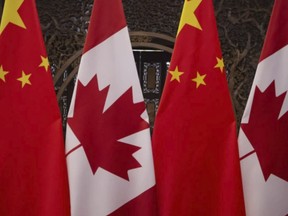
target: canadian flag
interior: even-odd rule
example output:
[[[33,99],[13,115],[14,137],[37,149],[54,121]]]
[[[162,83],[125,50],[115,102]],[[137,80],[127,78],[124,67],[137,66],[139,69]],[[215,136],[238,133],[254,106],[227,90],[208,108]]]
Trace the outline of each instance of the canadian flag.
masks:
[[[134,60],[121,0],[95,0],[92,13],[82,58],[68,116],[66,140],[66,151],[71,199],[71,213],[76,216],[103,215],[155,215],[154,188],[155,180],[148,118]]]
[[[276,0],[274,6],[260,59],[254,80],[244,113],[239,134],[239,146],[246,212],[247,216],[284,216],[288,214],[288,114],[288,31],[288,0]]]

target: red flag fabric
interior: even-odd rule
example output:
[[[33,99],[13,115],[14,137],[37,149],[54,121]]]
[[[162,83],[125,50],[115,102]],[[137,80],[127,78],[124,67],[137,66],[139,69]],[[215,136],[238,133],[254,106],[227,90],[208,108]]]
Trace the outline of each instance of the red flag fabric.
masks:
[[[0,117],[1,121],[0,130],[0,216],[17,216],[21,215],[34,216],[69,215],[69,192],[67,171],[65,157],[61,118],[52,81],[47,55],[45,49],[37,12],[34,0],[17,0],[13,1],[5,1],[3,15],[1,20],[0,35]]]
[[[94,3],[83,54],[68,116],[66,147],[69,181],[71,197],[71,207],[72,215],[90,216],[99,215],[123,215],[152,216],[156,214],[155,191],[155,178],[148,117],[145,106],[131,46],[127,27],[121,0],[95,0]]]
[[[264,44],[248,100],[242,119],[239,134],[239,145],[246,211],[247,216],[262,216],[279,215],[283,216],[288,215],[288,207],[287,203],[288,195],[288,126],[288,98],[287,94],[288,88],[288,63],[287,59],[288,53],[288,2],[285,0],[275,0],[273,9]]]
[[[202,216],[206,215],[221,216],[241,215],[245,214],[237,144],[235,119],[227,84],[223,60],[220,48],[212,0],[185,0],[173,54],[158,112],[156,116],[153,137],[153,150],[155,165],[157,198],[161,216],[188,215]]]

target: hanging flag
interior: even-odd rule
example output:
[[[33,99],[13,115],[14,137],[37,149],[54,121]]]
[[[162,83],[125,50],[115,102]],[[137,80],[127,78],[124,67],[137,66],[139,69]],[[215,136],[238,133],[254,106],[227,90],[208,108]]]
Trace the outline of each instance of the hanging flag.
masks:
[[[216,216],[245,215],[238,150],[235,119],[226,78],[223,60],[220,48],[212,0],[185,0],[173,54],[167,76],[164,89],[156,119],[153,135],[153,151],[155,163],[156,183],[156,188],[161,216],[175,215]]]
[[[287,59],[288,55],[288,1],[284,0],[275,0],[271,17],[264,44],[252,87],[242,119],[239,135],[239,145],[241,166],[243,182],[246,211],[247,216],[268,216],[275,215],[284,216],[288,215],[288,115],[288,96],[287,92],[288,88],[288,63]]]
[[[154,187],[155,181],[150,133],[148,122],[148,117],[145,106],[131,46],[127,27],[121,0],[95,0],[89,26],[83,54],[68,116],[66,149],[71,200],[71,207],[72,215],[94,216],[121,215],[153,216],[155,212]]]
[[[68,180],[64,148],[64,143],[60,113],[55,94],[47,56],[43,40],[38,16],[34,0],[16,0],[12,1],[6,0],[5,4],[0,29],[0,117],[1,121],[0,130],[0,216],[7,216],[33,216],[70,215]]]

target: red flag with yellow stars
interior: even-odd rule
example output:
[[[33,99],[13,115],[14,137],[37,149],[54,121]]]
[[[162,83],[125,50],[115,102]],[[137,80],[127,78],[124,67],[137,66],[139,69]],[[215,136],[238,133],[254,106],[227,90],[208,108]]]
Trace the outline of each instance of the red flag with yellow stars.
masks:
[[[225,73],[224,65],[219,42],[212,0],[185,0],[173,54],[158,112],[156,117],[153,138],[153,152],[155,160],[156,184],[160,212],[161,216],[175,215],[216,216],[236,216],[245,215],[236,136],[236,124]]]
[[[47,56],[44,45],[38,16],[34,0],[7,0],[4,5],[3,16],[1,20],[0,35],[0,120],[0,216],[36,216],[69,215],[69,196],[67,172],[64,154],[64,144],[61,119],[54,90]]]

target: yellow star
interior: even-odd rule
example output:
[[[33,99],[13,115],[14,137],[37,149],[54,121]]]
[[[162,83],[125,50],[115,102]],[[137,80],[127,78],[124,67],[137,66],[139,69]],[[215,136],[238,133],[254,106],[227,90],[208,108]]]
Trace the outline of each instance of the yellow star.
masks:
[[[26,29],[26,27],[21,17],[18,12],[19,8],[20,8],[24,1],[25,0],[6,0],[4,6],[2,20],[0,28],[0,36],[9,23],[11,23],[23,28]]]
[[[197,77],[191,80],[195,82],[196,82],[196,88],[197,88],[201,85],[206,85],[206,84],[204,80],[206,76],[206,74],[205,74],[201,76],[198,71],[197,73]]]
[[[9,71],[4,71],[3,67],[2,66],[1,64],[0,69],[0,79],[4,81],[3,82],[7,81],[5,80],[5,76],[8,72]]]
[[[224,68],[224,63],[223,58],[219,59],[220,58],[216,57],[217,61],[217,63],[214,68],[219,68],[221,71],[222,73]]]
[[[27,84],[31,85],[31,83],[29,79],[31,75],[32,74],[27,74],[27,76],[23,70],[22,72],[22,76],[16,80],[18,80],[18,81],[22,82],[22,88]]]
[[[40,63],[39,67],[44,67],[47,73],[49,65],[48,59],[46,56],[46,58],[42,56],[41,57],[41,61],[42,59],[41,65]]]
[[[195,14],[195,11],[198,7],[202,1],[203,0],[185,0],[181,17],[177,34],[181,31],[185,24],[191,25],[193,27],[198,28],[196,29],[202,30],[202,28],[198,21],[198,20]]]
[[[176,81],[180,82],[180,76],[185,72],[181,72],[177,69],[179,68],[177,66],[176,69],[173,71],[169,71],[169,72],[172,76],[170,82],[174,81],[172,80],[178,80]]]

